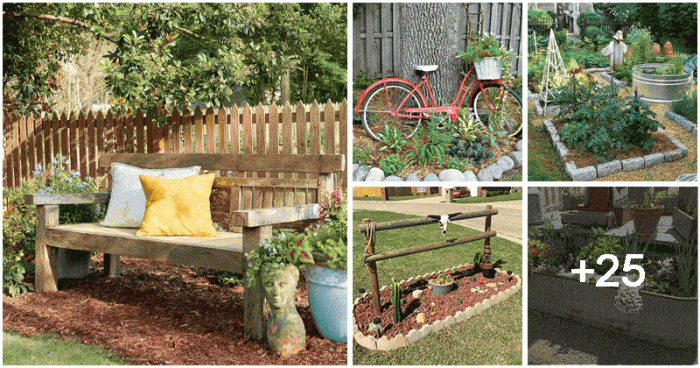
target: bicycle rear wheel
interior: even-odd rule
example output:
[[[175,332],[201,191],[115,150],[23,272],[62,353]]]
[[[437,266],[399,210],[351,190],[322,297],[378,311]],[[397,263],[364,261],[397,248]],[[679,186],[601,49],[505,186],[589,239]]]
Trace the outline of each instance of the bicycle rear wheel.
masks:
[[[521,133],[522,125],[522,105],[520,97],[512,90],[500,84],[494,83],[483,85],[483,92],[478,86],[473,98],[471,105],[475,116],[479,121],[493,129],[498,130],[506,131],[509,136],[516,136]]]
[[[380,141],[378,133],[385,132],[386,127],[398,129],[401,135],[405,138],[411,137],[419,127],[423,114],[416,112],[409,113],[404,110],[407,108],[422,108],[424,105],[418,93],[412,93],[413,87],[407,83],[399,82],[389,82],[378,86],[368,93],[359,113],[362,118],[364,129],[371,138],[376,141]]]

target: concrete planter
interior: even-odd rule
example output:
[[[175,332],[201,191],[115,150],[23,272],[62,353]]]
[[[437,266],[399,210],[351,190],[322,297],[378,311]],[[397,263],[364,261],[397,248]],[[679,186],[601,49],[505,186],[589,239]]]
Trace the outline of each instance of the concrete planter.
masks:
[[[676,232],[685,240],[695,239],[697,224],[697,219],[686,213],[678,208],[674,208],[673,217],[673,221],[672,225]]]
[[[649,73],[665,65],[658,63],[651,64],[643,64],[633,67],[633,89],[638,88],[638,92],[640,99],[646,102],[659,103],[668,103],[679,100],[688,93],[692,82],[692,73],[686,73],[679,75],[655,75]]]
[[[652,235],[656,233],[659,221],[661,217],[664,214],[665,206],[654,202],[654,206],[650,208],[638,204],[630,206],[632,217],[634,224],[635,234],[642,235]]]
[[[698,307],[697,298],[679,298],[641,291],[642,307],[638,314],[626,314],[616,308],[615,297],[619,288],[596,287],[594,283],[582,283],[577,279],[533,273],[529,274],[529,308],[566,318],[570,318],[584,323],[674,348],[685,348],[697,345],[697,319]]]

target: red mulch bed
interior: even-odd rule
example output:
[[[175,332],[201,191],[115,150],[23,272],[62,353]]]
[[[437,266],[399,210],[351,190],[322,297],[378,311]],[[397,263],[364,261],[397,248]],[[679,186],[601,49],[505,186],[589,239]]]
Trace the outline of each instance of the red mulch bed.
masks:
[[[347,365],[347,344],[323,339],[315,328],[309,305],[305,282],[301,279],[296,296],[296,306],[305,323],[307,335],[307,350],[293,357],[282,359],[268,349],[265,340],[245,340],[243,334],[243,286],[219,286],[216,277],[207,270],[122,257],[123,278],[103,278],[96,272],[102,266],[98,259],[93,260],[93,272],[86,278],[68,281],[60,286],[61,291],[53,293],[28,293],[12,298],[6,296],[3,300],[3,330],[11,330],[26,336],[55,332],[66,338],[72,338],[86,344],[103,346],[116,352],[118,356],[131,364],[214,365]]]
[[[381,325],[383,329],[379,332],[368,332],[368,324],[376,317],[372,309],[371,295],[366,296],[358,301],[354,308],[354,314],[360,331],[366,335],[373,335],[376,339],[386,335],[390,339],[400,333],[406,335],[412,329],[419,330],[423,324],[416,323],[417,309],[425,314],[426,318],[425,324],[432,324],[476,304],[512,287],[518,282],[514,276],[509,282],[506,272],[500,272],[493,278],[485,278],[482,273],[471,276],[460,275],[454,278],[457,283],[458,287],[446,295],[442,296],[433,295],[428,286],[427,279],[414,279],[407,283],[400,283],[403,292],[402,321],[397,325],[393,325],[393,308],[390,303],[391,297],[390,287],[380,291],[380,299],[382,303]],[[423,290],[423,294],[417,299],[412,296],[412,290]],[[484,293],[470,292],[476,286],[488,290]],[[473,269],[472,264],[458,269],[458,273]],[[496,288],[485,286],[491,283],[496,283]],[[476,277],[476,281],[472,282],[470,277]]]

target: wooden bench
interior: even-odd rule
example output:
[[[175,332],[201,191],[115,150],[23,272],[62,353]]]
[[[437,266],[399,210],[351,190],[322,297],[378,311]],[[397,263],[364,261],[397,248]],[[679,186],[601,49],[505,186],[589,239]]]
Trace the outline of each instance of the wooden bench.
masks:
[[[137,229],[103,227],[97,224],[74,224],[58,225],[60,204],[103,204],[109,201],[110,193],[52,194],[36,194],[27,196],[27,203],[37,205],[36,258],[35,286],[38,292],[58,291],[58,279],[66,277],[81,277],[87,274],[91,252],[104,253],[104,272],[109,276],[120,275],[119,259],[120,255],[244,274],[247,265],[244,254],[259,248],[262,241],[272,235],[272,228],[292,223],[318,219],[318,199],[329,195],[334,187],[334,174],[343,172],[345,167],[344,155],[166,154],[102,154],[99,160],[99,167],[109,169],[113,161],[151,169],[199,166],[205,171],[216,171],[223,176],[217,177],[212,194],[212,207],[220,206],[214,221],[226,227],[240,227],[243,233],[219,232],[216,238],[180,237],[143,237],[135,235]],[[259,287],[244,289],[245,313],[244,320],[246,337],[255,339],[264,337],[264,322],[262,316],[263,290]],[[226,195],[216,195],[220,190]]]

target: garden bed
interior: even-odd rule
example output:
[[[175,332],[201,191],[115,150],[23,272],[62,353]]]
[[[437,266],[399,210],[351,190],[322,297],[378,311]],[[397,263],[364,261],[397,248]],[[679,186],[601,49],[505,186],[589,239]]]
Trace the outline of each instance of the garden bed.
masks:
[[[123,277],[105,278],[100,275],[102,262],[93,257],[91,274],[85,278],[66,282],[61,291],[53,293],[26,293],[16,297],[3,299],[3,328],[28,336],[54,332],[65,338],[73,338],[82,343],[102,346],[111,350],[131,364],[146,365],[281,365],[286,364],[343,365],[347,364],[347,344],[323,339],[315,328],[309,305],[305,282],[301,279],[295,296],[297,308],[305,324],[307,336],[307,350],[285,360],[270,351],[264,340],[245,340],[243,334],[243,287],[221,285],[215,275],[203,269],[122,257]]]
[[[521,279],[513,273],[510,281],[504,271],[499,270],[493,279],[486,278],[480,273],[473,275],[455,277],[458,287],[445,296],[433,295],[428,286],[427,280],[438,272],[398,282],[403,291],[402,320],[398,325],[393,325],[393,307],[386,301],[390,300],[390,289],[384,286],[380,291],[380,298],[382,302],[381,330],[370,332],[368,326],[375,317],[372,307],[371,294],[356,299],[354,309],[354,339],[359,345],[372,350],[393,350],[414,342],[432,332],[436,332],[455,323],[461,322],[506,299],[521,287]],[[425,313],[425,323],[419,323],[415,320],[419,312]],[[473,269],[473,265],[457,266],[457,271],[469,271]],[[415,290],[422,290],[422,294],[417,299],[411,294]],[[477,286],[485,292],[471,292],[472,288]],[[470,281],[473,276],[476,281]]]
[[[697,346],[697,318],[698,304],[697,298],[688,298],[674,297],[641,291],[642,306],[638,313],[624,313],[615,306],[615,298],[619,288],[596,287],[594,283],[582,283],[577,279],[531,272],[529,276],[528,300],[529,308],[566,318],[570,318],[585,323],[670,347],[679,348]]]
[[[651,133],[654,140],[654,145],[650,153],[645,153],[637,147],[633,147],[627,155],[620,152],[612,152],[617,157],[627,157],[595,165],[595,159],[590,153],[579,154],[566,147],[559,137],[559,132],[564,124],[562,120],[545,120],[544,124],[552,140],[555,149],[565,164],[567,174],[573,181],[587,181],[622,172],[641,170],[665,163],[676,161],[688,156],[688,149],[684,144],[672,137],[662,132]]]

